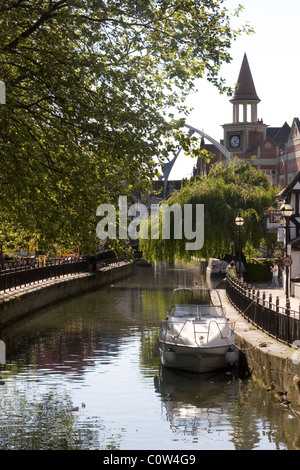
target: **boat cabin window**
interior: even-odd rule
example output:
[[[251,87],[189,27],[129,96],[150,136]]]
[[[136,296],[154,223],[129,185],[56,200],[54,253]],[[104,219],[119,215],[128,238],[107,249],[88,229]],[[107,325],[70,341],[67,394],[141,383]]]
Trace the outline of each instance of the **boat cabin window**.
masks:
[[[184,317],[196,317],[201,318],[207,316],[224,316],[222,308],[218,306],[212,305],[188,305],[178,305],[171,307],[170,315],[177,318]]]

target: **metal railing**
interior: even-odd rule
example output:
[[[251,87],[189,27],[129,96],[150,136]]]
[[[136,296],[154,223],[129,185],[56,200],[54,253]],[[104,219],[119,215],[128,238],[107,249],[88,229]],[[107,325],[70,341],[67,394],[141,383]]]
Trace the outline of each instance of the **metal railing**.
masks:
[[[81,272],[89,271],[89,257],[80,257],[78,258],[71,258],[70,260],[62,259],[52,259],[45,261],[31,260],[25,264],[15,263],[5,264],[1,266],[0,275],[0,291],[4,291],[4,292],[15,289],[20,286],[25,286],[34,283],[38,283],[52,278],[56,278]]]
[[[226,278],[226,292],[229,299],[239,312],[251,323],[272,337],[289,345],[295,341],[300,339],[300,311],[291,310],[289,300],[285,307],[279,305],[279,296],[274,301],[271,293],[267,299],[266,294],[253,286],[247,284],[232,276],[227,271]]]
[[[54,258],[42,257],[24,258],[9,262],[7,261],[0,264],[0,291],[4,292],[13,290],[21,286],[26,286],[30,284],[42,282],[46,280],[63,276],[96,270],[97,262],[101,265],[109,265],[116,261],[116,255],[110,250],[105,250],[94,256],[83,256],[63,258]]]

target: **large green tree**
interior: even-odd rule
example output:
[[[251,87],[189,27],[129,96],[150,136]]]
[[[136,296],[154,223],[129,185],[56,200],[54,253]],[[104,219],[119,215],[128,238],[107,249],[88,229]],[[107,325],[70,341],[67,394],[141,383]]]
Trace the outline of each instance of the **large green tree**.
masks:
[[[180,191],[175,191],[167,201],[168,206],[173,207],[177,204],[182,208],[181,213],[183,221],[179,223],[181,232],[175,232],[176,228],[171,217],[171,235],[169,239],[163,236],[162,227],[164,222],[160,212],[159,217],[160,230],[159,237],[151,237],[151,219],[146,221],[149,228],[149,233],[147,239],[147,228],[144,222],[140,244],[145,260],[166,260],[173,261],[177,259],[187,260],[214,257],[221,257],[232,251],[231,242],[235,244],[235,251],[239,250],[238,229],[234,221],[240,210],[245,223],[242,228],[242,249],[246,248],[249,252],[253,249],[258,249],[261,244],[268,244],[268,234],[266,227],[266,216],[270,207],[275,203],[279,188],[272,184],[266,175],[248,162],[243,162],[237,159],[232,163],[218,163],[213,165],[207,177],[197,177],[185,183]],[[186,250],[186,243],[191,241],[185,237],[184,222],[184,204],[190,204],[194,210],[192,217],[193,226],[191,231],[196,232],[195,223],[204,223],[204,245],[199,249]],[[197,220],[195,209],[198,203],[204,205],[204,219]],[[272,238],[269,243],[274,243]]]
[[[133,188],[146,192],[156,172],[155,157],[166,158],[170,151],[175,151],[174,134],[183,124],[171,120],[169,110],[182,105],[184,97],[193,89],[196,78],[205,76],[224,92],[224,83],[218,76],[221,63],[230,61],[230,45],[240,32],[231,27],[231,15],[238,15],[240,8],[231,13],[225,8],[226,1],[199,0],[0,0],[0,79],[6,83],[7,101],[0,109],[0,220],[17,233],[35,237],[44,245],[77,243],[89,247],[95,243],[96,207],[102,202],[115,202],[118,195],[131,195]]]

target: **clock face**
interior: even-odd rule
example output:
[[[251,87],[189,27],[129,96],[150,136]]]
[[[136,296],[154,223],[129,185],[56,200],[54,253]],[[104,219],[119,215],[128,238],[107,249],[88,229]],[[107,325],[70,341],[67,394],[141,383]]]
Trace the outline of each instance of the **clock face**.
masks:
[[[240,145],[240,136],[236,135],[232,135],[230,138],[230,143],[231,147],[236,148],[238,148]]]

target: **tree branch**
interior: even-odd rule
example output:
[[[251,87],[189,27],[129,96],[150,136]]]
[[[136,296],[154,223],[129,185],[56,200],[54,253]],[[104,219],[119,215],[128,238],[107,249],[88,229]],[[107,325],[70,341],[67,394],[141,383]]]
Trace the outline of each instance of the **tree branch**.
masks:
[[[45,11],[35,23],[24,31],[16,38],[8,44],[4,46],[3,50],[12,50],[16,48],[21,38],[26,38],[28,37],[34,32],[44,23],[54,16],[55,12],[60,9],[67,5],[67,4],[66,0],[60,0],[53,4],[49,10]]]

